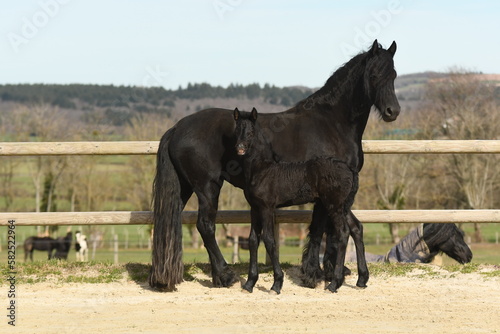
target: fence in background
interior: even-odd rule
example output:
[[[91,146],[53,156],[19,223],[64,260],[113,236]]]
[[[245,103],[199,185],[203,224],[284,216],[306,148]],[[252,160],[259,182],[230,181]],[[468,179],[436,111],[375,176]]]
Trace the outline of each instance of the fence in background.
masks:
[[[153,141],[127,141],[123,142],[6,142],[0,143],[0,156],[34,156],[81,155],[152,155],[156,154],[159,142]],[[366,154],[496,154],[500,153],[500,140],[368,140],[363,142],[363,149]],[[94,225],[151,224],[152,212],[136,212],[52,212],[48,213],[16,212],[0,213],[0,226],[7,226],[9,220],[15,220],[17,226],[42,225]],[[449,222],[466,223],[500,223],[500,210],[354,210],[355,215],[364,223],[445,223]],[[277,217],[277,223],[310,223],[311,211],[283,210],[278,210]],[[217,216],[216,224],[247,223],[251,220],[248,211],[220,211]],[[183,212],[183,223],[188,224],[196,223],[197,212]]]

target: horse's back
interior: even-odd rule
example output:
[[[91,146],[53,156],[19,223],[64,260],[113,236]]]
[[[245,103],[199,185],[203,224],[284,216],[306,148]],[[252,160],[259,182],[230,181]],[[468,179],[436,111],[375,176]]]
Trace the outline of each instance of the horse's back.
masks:
[[[234,132],[234,121],[232,111],[227,109],[214,109],[203,110],[183,118],[175,126],[175,131],[170,138],[168,149],[171,158],[177,171],[192,185],[205,183],[212,180],[219,180],[222,172],[227,171],[223,175],[227,174],[226,181],[230,176],[234,178],[228,181],[234,184],[234,181],[241,180],[235,174],[235,170],[240,171],[239,165],[233,166],[239,161],[234,148],[235,143]]]

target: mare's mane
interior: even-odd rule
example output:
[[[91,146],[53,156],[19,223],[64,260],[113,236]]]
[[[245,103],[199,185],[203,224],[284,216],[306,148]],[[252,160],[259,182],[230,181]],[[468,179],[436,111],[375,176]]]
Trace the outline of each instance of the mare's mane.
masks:
[[[357,83],[357,81],[364,72],[365,67],[359,65],[364,65],[370,51],[366,51],[357,55],[335,71],[327,80],[324,86],[303,100],[298,102],[296,106],[311,107],[314,105],[333,105],[339,102],[341,97],[345,97],[345,93],[354,91],[354,87]]]

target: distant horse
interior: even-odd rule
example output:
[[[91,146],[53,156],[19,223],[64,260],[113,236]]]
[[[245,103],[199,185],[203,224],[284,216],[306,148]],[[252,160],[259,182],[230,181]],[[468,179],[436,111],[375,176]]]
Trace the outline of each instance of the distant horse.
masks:
[[[247,283],[243,284],[243,288],[251,293],[258,278],[257,254],[261,236],[272,262],[274,274],[274,282],[271,290],[279,294],[282,288],[284,276],[280,266],[274,232],[276,208],[315,202],[320,202],[327,209],[330,220],[333,225],[329,232],[333,231],[333,244],[336,256],[332,282],[326,288],[335,293],[343,283],[344,279],[343,271],[346,248],[349,234],[348,223],[348,216],[358,188],[358,173],[349,167],[346,163],[331,157],[318,157],[302,162],[275,162],[275,155],[270,144],[264,138],[257,118],[258,114],[255,108],[249,113],[242,113],[237,109],[233,110],[236,123],[235,133],[237,154],[243,157],[243,167],[247,186],[244,190],[245,196],[251,207],[251,230],[249,239],[250,255],[250,263]]]
[[[24,247],[25,257],[24,259],[26,262],[29,255],[30,260],[33,261],[33,254],[34,250],[45,251],[48,253],[48,259],[50,260],[52,257],[52,252],[57,246],[54,239],[50,237],[39,237],[33,236],[26,239],[24,243]]]
[[[366,258],[368,262],[405,262],[428,263],[432,262],[435,256],[442,252],[462,264],[468,263],[472,260],[473,254],[465,241],[463,232],[453,223],[427,223],[420,225],[406,236],[385,255],[376,255],[367,253]],[[350,258],[345,261],[356,261],[354,254],[349,254]]]
[[[79,231],[78,230],[75,234],[76,240],[75,244],[76,256],[76,260],[79,261],[88,261],[88,245],[86,236],[84,235]]]
[[[68,254],[71,248],[72,240],[72,232],[67,232],[67,235],[64,237],[58,237],[54,242],[56,251],[53,257],[56,259],[67,260]]]
[[[238,156],[235,151],[234,123],[232,111],[225,109],[207,109],[183,118],[161,138],[157,156],[156,174],[153,186],[154,212],[153,220],[154,224],[152,266],[148,281],[151,287],[170,292],[183,280],[181,213],[193,192],[197,195],[199,207],[197,225],[210,259],[213,285],[217,287],[231,285],[236,282],[236,275],[228,266],[218,246],[215,236],[215,220],[218,208],[218,199],[224,180],[243,190],[247,187]],[[265,131],[264,135],[282,161],[295,162],[309,160],[318,156],[336,156],[357,171],[361,170],[364,159],[361,140],[373,105],[383,120],[389,122],[396,120],[401,110],[394,89],[395,72],[393,58],[396,51],[395,41],[386,51],[375,40],[370,49],[354,57],[331,76],[322,88],[286,111],[274,114],[262,114],[259,118],[260,125]],[[314,287],[323,274],[319,260],[319,250],[322,237],[328,226],[328,212],[319,202],[314,208],[312,221],[309,231],[309,242],[304,251],[302,267],[305,286]],[[366,286],[369,276],[364,257],[362,224],[350,213],[351,233],[355,241],[358,257],[358,286]],[[332,264],[334,250],[332,239],[329,238],[324,262]],[[325,267],[332,269],[333,264]]]

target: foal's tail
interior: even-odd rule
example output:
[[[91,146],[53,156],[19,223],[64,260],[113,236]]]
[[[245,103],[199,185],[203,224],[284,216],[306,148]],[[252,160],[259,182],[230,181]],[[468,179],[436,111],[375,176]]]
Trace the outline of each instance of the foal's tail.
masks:
[[[161,139],[157,155],[157,163],[156,174],[153,186],[153,221],[154,225],[153,236],[152,266],[149,278],[149,285],[153,288],[163,291],[171,291],[175,290],[175,285],[182,282],[183,276],[182,249],[182,229],[181,214],[183,207],[183,203],[181,197],[181,188],[180,181],[170,157],[169,152],[169,145],[170,139],[175,131],[174,127],[164,134]]]

